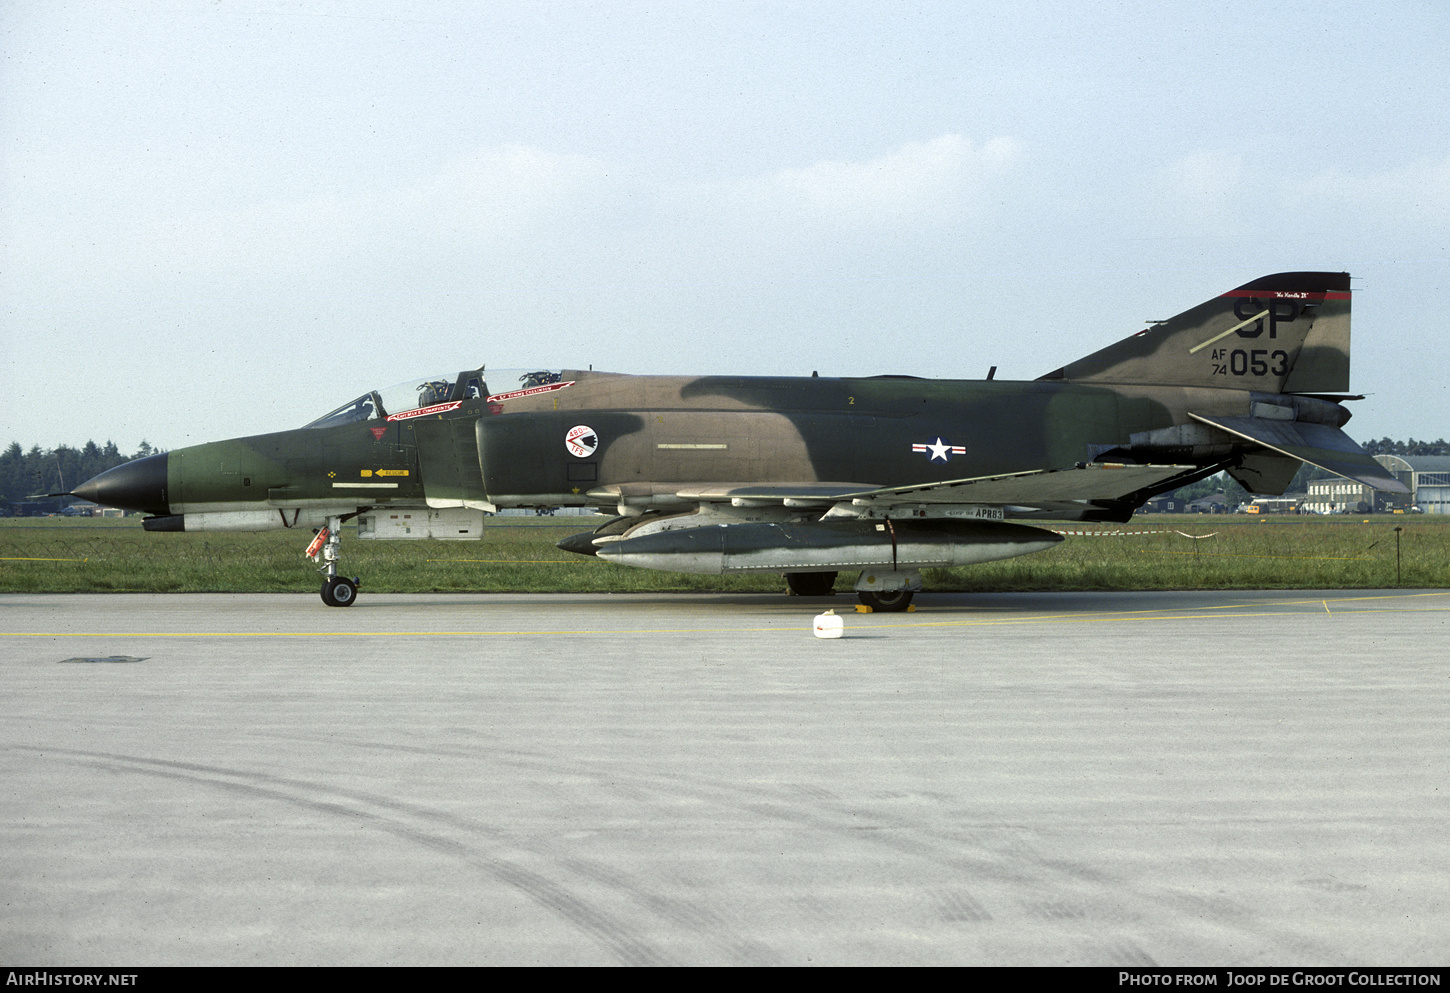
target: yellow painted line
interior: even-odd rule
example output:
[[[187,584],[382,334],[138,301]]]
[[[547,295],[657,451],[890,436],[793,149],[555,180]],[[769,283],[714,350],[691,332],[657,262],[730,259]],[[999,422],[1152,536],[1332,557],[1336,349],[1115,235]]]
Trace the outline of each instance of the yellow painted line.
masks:
[[[1404,599],[1426,597],[1441,597],[1450,596],[1450,591],[1432,591],[1430,592],[1382,594],[1346,597],[1337,597],[1334,603],[1343,603],[1370,600],[1395,599]],[[1263,605],[1300,605],[1320,602],[1318,599],[1301,600],[1270,601]],[[1225,607],[1211,607],[1199,609],[1225,609]]]
[[[807,629],[794,623],[765,627],[732,627],[665,629],[595,629],[468,631],[377,631],[269,632],[0,632],[0,637],[215,638],[336,638],[503,637],[535,636],[733,633],[799,633]],[[1126,620],[1141,622],[1230,619],[1297,616],[1310,616],[1318,611],[1253,611],[1231,614],[1176,614],[1126,618],[1120,615],[1068,616],[1010,619],[977,619],[873,623],[860,630],[888,628],[933,627],[1016,626],[1044,623],[1059,624],[1121,623]],[[1420,613],[1437,611],[1382,609],[1367,609],[1353,612],[1357,614]]]
[[[88,561],[88,558],[62,558],[40,557],[0,557],[0,561],[79,561],[83,562]]]
[[[1049,528],[1052,532],[1066,536],[1132,536],[1147,535],[1176,534],[1188,539],[1199,540],[1216,536],[1220,532],[1215,532],[1204,535],[1192,535],[1176,530],[1152,530],[1127,532],[1121,531],[1103,531],[1065,530]]]
[[[1364,556],[1351,557],[1327,556],[1294,556],[1272,555],[1258,555],[1234,553],[1203,553],[1180,551],[1171,551],[1138,549],[1138,554],[1152,554],[1175,555],[1204,558],[1215,557],[1270,559],[1349,561],[1371,561],[1382,562],[1386,559]]]
[[[120,638],[144,637],[165,638],[303,638],[326,637],[350,638],[367,637],[479,637],[545,635],[555,636],[570,635],[683,633],[780,632],[809,630],[793,623],[790,627],[750,628],[627,629],[512,630],[496,631],[369,631],[276,632],[0,632],[0,637],[97,637]]]
[[[235,638],[241,639],[304,638],[497,637],[592,635],[697,634],[708,633],[800,633],[809,629],[804,624],[809,618],[801,617],[800,622],[771,627],[654,629],[595,629],[467,631],[366,631],[278,632],[0,632],[0,637],[75,638]],[[961,627],[1023,625],[1043,623],[1063,624],[1120,623],[1124,618],[1113,616],[1005,619],[976,619],[928,622],[872,623],[868,629],[919,627]],[[1305,611],[1274,611],[1228,615],[1174,615],[1130,619],[1138,622],[1168,620],[1209,620],[1250,617],[1304,616]],[[1403,613],[1403,611],[1361,611],[1361,613]]]
[[[719,633],[798,633],[805,628],[797,624],[807,619],[804,614],[772,627],[717,627],[652,629],[595,629],[476,631],[363,631],[259,632],[0,632],[0,637],[226,638],[403,637],[482,637],[559,635]],[[958,620],[875,622],[862,629],[922,627],[1003,626],[1007,625],[1140,622],[1258,617],[1307,616],[1318,611],[1264,610],[1259,607],[1317,605],[1328,611],[1328,600],[1316,599],[1274,601],[1259,605],[1229,604],[1191,608],[1197,611],[1238,611],[1234,613],[1161,613],[1169,608],[1112,612],[1086,615],[1061,613],[1019,618],[971,618]],[[1420,593],[1388,594],[1336,598],[1335,605],[1363,601],[1450,596],[1450,590]],[[1449,605],[1443,608],[1416,609],[1412,607],[1355,610],[1356,614],[1443,612]]]
[[[1024,619],[1024,621],[1068,619],[1077,618],[1115,620],[1153,620],[1157,617],[1139,615],[1160,615],[1165,611],[1190,609],[1195,611],[1252,610],[1266,607],[1299,606],[1323,603],[1321,598],[1307,599],[1269,600],[1253,603],[1244,602],[1227,604],[1208,605],[1191,608],[1151,608],[1091,614],[1052,613]],[[1381,594],[1360,596],[1338,597],[1332,602],[1337,604],[1373,600],[1402,599],[1429,597],[1450,597],[1450,591],[1437,590],[1428,592]],[[1301,612],[1275,612],[1266,616],[1276,616]],[[1390,609],[1363,612],[1401,612]],[[1244,614],[1239,616],[1261,616],[1257,614]],[[1185,616],[1207,616],[1201,614]]]
[[[560,560],[526,560],[504,559],[427,559],[428,562],[451,562],[525,564],[565,564],[582,563],[582,555],[580,559]]]
[[[956,627],[1021,625],[1041,623],[1064,624],[1120,623],[1126,621],[1146,622],[1163,621],[1229,619],[1298,616],[1311,616],[1318,611],[1248,611],[1234,614],[1177,614],[1143,617],[1125,617],[1114,615],[1087,617],[1051,617],[1012,619],[992,619],[928,622],[921,621],[877,624],[871,625],[871,629],[894,627]],[[1353,614],[1393,614],[1442,612],[1436,610],[1385,609],[1362,609]]]

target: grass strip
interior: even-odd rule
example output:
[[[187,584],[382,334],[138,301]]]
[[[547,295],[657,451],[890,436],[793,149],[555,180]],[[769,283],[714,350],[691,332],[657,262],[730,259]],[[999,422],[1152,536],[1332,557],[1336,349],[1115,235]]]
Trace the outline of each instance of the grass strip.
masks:
[[[1172,515],[1136,519],[1126,528],[1073,524],[1057,526],[1077,532],[1046,552],[1005,561],[925,572],[925,588],[937,591],[1201,589],[1345,589],[1450,587],[1450,519],[1381,515],[1364,518],[1238,517],[1188,518]],[[138,519],[43,519],[0,519],[0,592],[310,592],[322,585],[316,566],[302,555],[311,534],[291,532],[177,534],[143,532]],[[785,588],[779,575],[699,576],[621,568],[592,557],[561,554],[553,544],[565,535],[592,529],[602,518],[491,519],[481,542],[359,540],[351,527],[344,530],[342,572],[361,577],[366,592],[768,592]],[[1211,537],[1191,538],[1171,526],[1217,530]],[[843,572],[836,589],[849,590],[856,576]]]

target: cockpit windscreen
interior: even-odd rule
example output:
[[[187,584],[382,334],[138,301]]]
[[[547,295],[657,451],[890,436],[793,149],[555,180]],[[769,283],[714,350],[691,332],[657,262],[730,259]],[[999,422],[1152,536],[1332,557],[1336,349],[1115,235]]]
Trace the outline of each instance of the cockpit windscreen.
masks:
[[[398,420],[447,412],[467,401],[483,398],[501,401],[533,393],[560,383],[563,375],[557,371],[496,370],[488,374],[488,383],[482,368],[451,376],[443,374],[414,379],[380,390],[370,391],[304,426],[310,428],[326,428],[357,422],[376,420]]]

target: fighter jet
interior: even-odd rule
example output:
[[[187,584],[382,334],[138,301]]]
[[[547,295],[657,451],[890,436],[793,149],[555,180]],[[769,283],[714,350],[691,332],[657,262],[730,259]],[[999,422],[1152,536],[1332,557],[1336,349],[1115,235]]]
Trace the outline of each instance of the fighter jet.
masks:
[[[1125,521],[1150,498],[1225,470],[1253,493],[1280,494],[1305,462],[1390,492],[1405,489],[1340,429],[1348,418],[1350,335],[1350,280],[1345,273],[1293,272],[1259,278],[1030,381],[924,379],[905,376],[833,377],[643,376],[566,369],[519,372],[471,370],[366,393],[298,429],[177,449],[116,467],[74,488],[74,496],[145,513],[146,530],[196,532],[295,529],[316,534],[307,550],[324,575],[320,597],[331,607],[354,603],[359,580],[339,572],[341,524],[355,519],[359,538],[479,538],[486,513],[505,508],[587,507],[610,514],[610,521],[559,542],[559,548],[625,566],[703,574],[775,573],[798,595],[827,595],[841,571],[854,571],[860,601],[878,611],[907,610],[926,568],[961,566],[1049,549],[1062,535],[1021,521]]]

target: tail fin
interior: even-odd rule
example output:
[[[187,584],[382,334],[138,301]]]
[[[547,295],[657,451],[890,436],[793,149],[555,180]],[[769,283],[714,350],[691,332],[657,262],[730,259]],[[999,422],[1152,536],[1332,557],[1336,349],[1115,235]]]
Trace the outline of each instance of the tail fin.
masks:
[[[1261,277],[1044,376],[1043,380],[1215,387],[1278,393],[1337,394],[1349,390],[1350,322],[1350,289],[1348,273],[1294,272]]]

